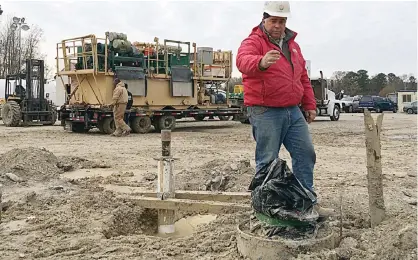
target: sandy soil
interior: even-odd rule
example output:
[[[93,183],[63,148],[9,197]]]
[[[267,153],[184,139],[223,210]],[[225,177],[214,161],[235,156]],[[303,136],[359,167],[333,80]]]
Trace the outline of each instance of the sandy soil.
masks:
[[[0,259],[240,259],[236,244],[236,225],[250,216],[250,212],[213,216],[204,216],[182,219],[177,226],[181,232],[174,237],[156,236],[156,211],[139,208],[126,201],[117,198],[117,194],[141,190],[153,191],[156,186],[156,158],[161,154],[160,134],[154,133],[144,135],[134,134],[124,139],[101,135],[97,131],[86,134],[66,133],[59,125],[48,127],[8,128],[0,125],[0,140],[2,155],[0,159],[0,181],[2,193],[2,212],[0,228]],[[300,254],[296,259],[417,259],[416,235],[417,141],[417,117],[413,115],[385,113],[383,122],[382,143],[385,203],[387,210],[387,218],[378,228],[369,228],[366,163],[362,114],[343,114],[339,122],[332,122],[327,118],[320,118],[310,126],[317,154],[317,163],[315,171],[315,184],[322,205],[339,209],[341,193],[343,197],[343,239],[335,250],[321,250]],[[254,171],[254,143],[249,126],[234,122],[189,122],[178,123],[178,127],[172,134],[172,154],[180,160],[175,161],[176,188],[186,190],[202,190],[218,188],[209,181],[224,178],[222,188],[228,191],[246,191]],[[330,225],[339,232],[339,220],[330,220]],[[280,157],[290,161],[289,153],[283,149]],[[193,229],[189,226],[208,221]]]

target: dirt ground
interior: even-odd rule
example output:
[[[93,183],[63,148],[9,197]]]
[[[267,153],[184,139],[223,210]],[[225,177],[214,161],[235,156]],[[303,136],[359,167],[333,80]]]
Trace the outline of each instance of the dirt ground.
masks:
[[[179,232],[176,237],[165,237],[154,235],[156,228],[156,211],[139,208],[124,200],[118,199],[117,195],[142,190],[154,191],[156,184],[157,161],[152,159],[161,155],[160,133],[132,134],[124,139],[103,135],[95,131],[85,134],[67,133],[58,125],[47,127],[9,128],[0,125],[0,142],[2,155],[0,159],[0,182],[2,193],[2,204],[0,231],[0,259],[232,259],[240,259],[236,244],[236,225],[250,216],[250,211],[226,215],[206,216],[184,219],[179,222]],[[317,162],[315,170],[315,185],[322,205],[339,209],[341,193],[343,195],[343,240],[334,250],[320,250],[299,254],[298,259],[417,259],[416,195],[417,179],[417,117],[413,115],[384,113],[382,143],[382,162],[384,177],[384,190],[387,218],[381,225],[373,229],[369,227],[364,128],[362,114],[342,114],[339,122],[332,122],[327,118],[318,118],[310,127],[317,155]],[[246,191],[254,171],[254,143],[249,126],[236,122],[211,121],[207,122],[178,122],[177,128],[172,134],[172,153],[175,158],[176,188],[184,190],[205,190],[210,180],[223,177],[227,180],[222,187],[227,191]],[[339,219],[331,220],[330,225],[339,233]],[[291,161],[288,152],[283,148],[281,158]],[[190,226],[205,222],[192,230]]]

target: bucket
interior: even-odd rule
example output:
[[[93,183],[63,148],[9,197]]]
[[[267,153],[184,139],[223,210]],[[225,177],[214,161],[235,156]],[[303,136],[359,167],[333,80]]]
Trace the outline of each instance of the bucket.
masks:
[[[238,252],[243,256],[253,260],[287,260],[297,256],[298,254],[302,253],[320,251],[324,249],[334,249],[336,245],[336,240],[332,228],[326,225],[325,235],[323,237],[316,239],[293,240],[289,239],[260,237],[250,233],[249,228],[250,224],[250,220],[247,220],[237,225],[237,242]]]

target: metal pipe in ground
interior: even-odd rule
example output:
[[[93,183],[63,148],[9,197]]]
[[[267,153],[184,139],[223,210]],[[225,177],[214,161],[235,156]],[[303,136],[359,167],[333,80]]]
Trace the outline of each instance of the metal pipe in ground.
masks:
[[[162,156],[158,162],[158,173],[157,194],[158,198],[164,199],[169,198],[175,198],[175,189],[173,171],[173,159],[171,153],[171,130],[161,130],[162,152]],[[175,232],[175,210],[158,210],[158,232],[162,234],[170,234]]]

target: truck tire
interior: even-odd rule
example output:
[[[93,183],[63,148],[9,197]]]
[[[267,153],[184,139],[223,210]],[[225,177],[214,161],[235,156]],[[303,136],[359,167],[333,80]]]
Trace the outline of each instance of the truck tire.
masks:
[[[230,117],[228,116],[219,116],[217,117],[221,120],[219,121],[229,121],[230,119]]]
[[[141,117],[134,117],[131,122],[131,128],[134,133],[140,133],[144,134],[149,132],[151,128],[152,122],[151,124],[151,120],[149,116],[143,116]]]
[[[57,120],[57,112],[55,111],[53,111],[50,117],[51,122],[50,123],[42,124],[45,125],[55,125],[55,124]]]
[[[340,110],[338,106],[336,104],[333,109],[333,113],[332,116],[330,116],[331,121],[338,121],[340,117]]]
[[[100,133],[104,133],[103,122],[103,120],[99,120],[97,124],[97,128],[99,129]]]
[[[174,116],[163,116],[159,118],[156,123],[157,123],[157,125],[156,129],[158,132],[162,130],[168,130],[168,129],[172,130],[174,129],[176,124],[176,120]]]
[[[8,101],[7,103],[3,105],[2,110],[2,119],[5,126],[10,127],[15,127],[20,125],[21,119],[21,111],[20,107],[18,103],[14,101]]]
[[[407,110],[408,115],[409,114],[413,114],[413,110],[410,108],[408,109]]]
[[[116,130],[115,123],[113,117],[106,117],[100,121],[102,121],[103,131],[103,133],[107,134],[111,134]]]
[[[376,113],[382,113],[382,111],[378,106],[376,109]]]
[[[246,119],[242,119],[239,121],[243,124],[250,124],[250,121],[247,117]]]
[[[86,133],[90,130],[89,129],[85,129],[84,127],[84,123],[72,123],[71,128],[72,132],[79,133]]]
[[[397,107],[394,107],[393,109],[393,113],[397,113]]]
[[[57,111],[54,111],[51,117],[52,117],[51,124],[51,125],[55,125],[56,121],[57,121],[57,117],[58,117]]]
[[[197,121],[203,121],[206,116],[202,115],[196,115],[195,117],[194,115],[194,119]]]

